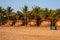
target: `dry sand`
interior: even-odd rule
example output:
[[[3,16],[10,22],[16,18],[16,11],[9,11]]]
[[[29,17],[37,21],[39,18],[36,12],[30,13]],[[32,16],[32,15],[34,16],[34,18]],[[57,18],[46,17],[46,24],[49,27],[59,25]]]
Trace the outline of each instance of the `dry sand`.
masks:
[[[49,27],[45,28],[46,27],[26,27],[22,26],[24,27],[0,27],[0,40],[60,40],[60,30],[50,30]]]

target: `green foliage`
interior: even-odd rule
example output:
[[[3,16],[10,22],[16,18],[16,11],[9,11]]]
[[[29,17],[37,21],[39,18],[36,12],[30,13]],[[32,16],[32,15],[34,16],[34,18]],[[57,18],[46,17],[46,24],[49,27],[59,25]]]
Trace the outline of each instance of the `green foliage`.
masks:
[[[28,11],[28,7],[26,6],[23,7],[22,12],[18,10],[17,12],[13,12],[13,9],[12,8],[8,6],[6,9],[0,6],[0,19],[1,21],[6,20],[13,20],[26,19],[24,20],[31,19],[58,19],[56,20],[60,19],[60,9],[55,9],[57,10],[50,9],[50,10],[47,8],[45,8],[45,9],[38,6],[33,7],[31,11]]]

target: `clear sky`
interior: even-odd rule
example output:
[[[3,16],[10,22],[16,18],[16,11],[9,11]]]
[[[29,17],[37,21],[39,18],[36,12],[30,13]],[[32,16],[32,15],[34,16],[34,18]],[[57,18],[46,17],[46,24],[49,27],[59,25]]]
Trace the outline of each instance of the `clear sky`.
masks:
[[[0,0],[0,6],[4,7],[5,9],[7,6],[11,6],[15,11],[18,10],[22,10],[22,7],[25,5],[27,5],[30,11],[32,9],[32,5],[34,7],[35,6],[39,6],[43,8],[47,8],[46,7],[50,9],[56,9],[60,8],[60,0]]]

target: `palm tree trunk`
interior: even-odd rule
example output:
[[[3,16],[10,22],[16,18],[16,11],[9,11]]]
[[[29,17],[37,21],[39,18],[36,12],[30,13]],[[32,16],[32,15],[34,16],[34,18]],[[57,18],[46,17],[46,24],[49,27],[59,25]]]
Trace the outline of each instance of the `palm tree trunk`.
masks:
[[[24,15],[25,17],[24,16],[25,23],[26,28],[27,26],[27,19],[26,15]]]
[[[0,15],[0,23],[1,21],[0,25],[2,25],[2,20]]]

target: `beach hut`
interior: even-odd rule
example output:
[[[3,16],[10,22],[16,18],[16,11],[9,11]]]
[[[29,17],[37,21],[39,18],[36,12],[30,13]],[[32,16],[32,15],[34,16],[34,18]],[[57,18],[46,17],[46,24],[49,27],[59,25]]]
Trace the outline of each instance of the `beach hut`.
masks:
[[[38,24],[36,22],[38,21],[34,20],[29,20],[28,22],[28,26],[36,26]]]
[[[23,20],[16,20],[15,25],[16,26],[22,26],[23,24]]]
[[[7,20],[5,26],[11,26],[13,22],[12,20]]]
[[[40,24],[41,27],[49,27],[51,24],[50,20],[42,20]]]
[[[55,26],[60,27],[60,20],[56,22]]]

